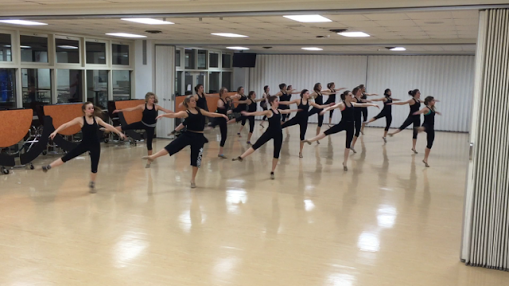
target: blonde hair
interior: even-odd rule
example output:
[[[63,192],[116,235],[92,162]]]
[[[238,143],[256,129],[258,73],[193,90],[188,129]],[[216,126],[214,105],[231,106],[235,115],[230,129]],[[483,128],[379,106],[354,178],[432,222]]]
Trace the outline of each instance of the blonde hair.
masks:
[[[151,96],[154,96],[154,102],[155,104],[158,103],[158,99],[156,94],[152,92],[147,92],[145,96],[145,102],[149,102],[148,101]]]

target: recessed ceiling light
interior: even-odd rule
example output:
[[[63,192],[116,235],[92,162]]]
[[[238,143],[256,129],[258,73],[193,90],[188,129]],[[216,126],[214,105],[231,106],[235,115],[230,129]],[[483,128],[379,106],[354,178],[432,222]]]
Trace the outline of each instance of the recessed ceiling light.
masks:
[[[175,24],[172,22],[155,19],[149,18],[121,18],[121,20],[126,21],[134,22],[139,23],[151,25],[166,25]]]
[[[57,48],[66,49],[78,49],[78,47],[69,45],[61,45],[56,47],[59,47]]]
[[[329,19],[320,15],[285,15],[287,16],[282,16],[284,17],[295,21],[307,23],[327,22],[331,22],[333,21]]]
[[[236,50],[248,50],[250,49],[246,47],[242,47],[235,46],[231,47],[227,47],[227,49]]]
[[[30,49],[33,47],[29,46],[20,46],[20,48],[25,49]]]
[[[304,47],[301,49],[311,51],[319,51],[323,50],[322,48],[314,47]]]
[[[10,45],[4,45],[4,47],[10,48],[12,46]]]
[[[118,37],[133,38],[146,38],[146,36],[142,35],[133,34],[127,33],[106,33],[106,35]]]
[[[229,37],[238,38],[249,37],[247,36],[238,34],[230,33],[211,33],[211,34],[216,36]]]
[[[406,48],[402,47],[393,47],[395,48],[390,48],[391,51],[406,51]]]
[[[43,25],[47,25],[49,24],[38,22],[33,21],[19,20],[0,20],[0,23],[5,23],[10,24],[21,25],[34,26]]]
[[[370,35],[366,33],[362,32],[340,32],[339,35],[347,37],[370,37]]]

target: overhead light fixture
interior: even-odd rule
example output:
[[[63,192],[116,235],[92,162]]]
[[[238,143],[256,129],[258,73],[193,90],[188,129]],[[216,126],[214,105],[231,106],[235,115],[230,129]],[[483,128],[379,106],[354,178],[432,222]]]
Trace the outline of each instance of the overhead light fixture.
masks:
[[[12,46],[10,45],[4,45],[4,47],[10,48]]]
[[[127,33],[106,33],[106,35],[118,37],[133,38],[146,38],[146,36],[142,35],[133,34]]]
[[[175,24],[172,22],[155,19],[149,18],[121,18],[121,20],[126,21],[134,22],[143,24],[154,25],[166,25]]]
[[[22,20],[0,20],[0,23],[4,23],[11,24],[19,25],[34,26],[47,25],[49,24],[39,22]]]
[[[56,47],[59,47],[57,48],[66,49],[78,49],[78,47],[69,45],[60,45]]]
[[[333,21],[329,19],[320,15],[285,15],[287,16],[283,16],[283,17],[296,21],[306,23],[312,23],[327,22],[331,22]]]
[[[345,32],[347,31],[338,33],[340,35],[346,37],[370,37],[370,35],[366,33],[362,32]]]
[[[248,36],[232,33],[211,33],[212,35],[226,37],[239,38],[248,37]]]
[[[303,47],[302,50],[315,51],[320,51],[324,50],[322,48],[314,47]]]
[[[248,50],[250,49],[246,47],[234,46],[232,47],[227,47],[227,49],[236,50]]]
[[[402,47],[394,47],[389,49],[391,51],[406,51],[406,48]]]
[[[30,49],[33,47],[29,46],[20,46],[20,48],[25,49]]]

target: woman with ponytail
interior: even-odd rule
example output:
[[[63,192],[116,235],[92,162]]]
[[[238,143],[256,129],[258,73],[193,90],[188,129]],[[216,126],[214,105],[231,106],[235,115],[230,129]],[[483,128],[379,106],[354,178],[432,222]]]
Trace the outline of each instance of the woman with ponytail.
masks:
[[[391,97],[391,93],[392,94],[390,89],[386,89],[384,92],[384,96],[383,98],[373,99],[370,101],[382,101],[383,103],[383,108],[380,113],[368,121],[366,124],[368,124],[384,117],[386,118],[386,126],[384,130],[384,134],[382,138],[385,143],[387,142],[386,137],[392,121],[392,107],[391,103],[394,101],[399,101],[399,99],[394,99]]]
[[[434,126],[435,118],[435,114],[442,114],[435,109],[435,104],[436,100],[431,96],[427,96],[424,101],[424,108],[414,113],[416,115],[424,114],[424,122],[422,126],[417,128],[417,132],[427,132],[427,143],[425,151],[425,154],[423,162],[427,168],[428,166],[429,168],[428,159],[434,140],[435,136]]]

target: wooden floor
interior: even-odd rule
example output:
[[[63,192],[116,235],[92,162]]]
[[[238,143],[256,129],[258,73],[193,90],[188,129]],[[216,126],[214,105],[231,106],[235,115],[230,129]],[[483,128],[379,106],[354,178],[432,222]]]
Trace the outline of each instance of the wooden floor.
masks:
[[[294,127],[285,139],[275,181],[269,179],[272,150],[271,142],[241,163],[217,158],[219,130],[207,131],[209,140],[197,180],[198,189],[190,189],[189,151],[185,150],[173,157],[162,157],[148,170],[141,158],[145,153],[145,146],[103,145],[96,194],[88,193],[89,158],[81,157],[45,174],[39,170],[14,169],[10,175],[0,175],[0,285],[339,285],[343,286],[366,285],[508,285],[509,273],[466,266],[459,261],[468,139],[466,134],[438,132],[429,161],[431,168],[424,168],[422,161],[426,136],[419,137],[418,156],[411,153],[411,131],[405,131],[382,145],[381,129],[368,128],[349,164],[350,170],[344,173],[342,166],[345,134],[337,134],[323,140],[320,145],[305,146],[303,159],[298,158],[298,127]],[[237,156],[246,148],[244,136],[240,141],[235,134],[238,126],[232,125],[225,154],[230,157]],[[36,168],[55,160],[56,154],[37,158]],[[155,149],[164,147],[169,140],[156,140]],[[308,136],[314,134],[316,125],[309,125]],[[253,139],[261,135],[258,125]]]

